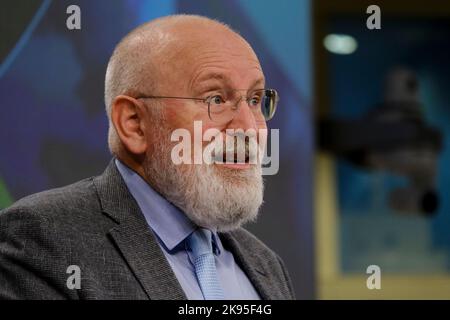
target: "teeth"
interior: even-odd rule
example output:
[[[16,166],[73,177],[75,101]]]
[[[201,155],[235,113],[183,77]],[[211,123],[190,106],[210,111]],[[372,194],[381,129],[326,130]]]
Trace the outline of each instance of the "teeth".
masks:
[[[211,159],[217,163],[227,163],[225,162],[234,163],[255,163],[257,156],[253,151],[251,145],[247,143],[242,148],[238,148],[238,146],[235,142],[234,144],[228,147],[225,145],[221,148],[220,148],[222,152],[219,151],[218,153],[214,152]],[[226,157],[228,153],[228,158]],[[240,159],[238,156],[239,153]]]

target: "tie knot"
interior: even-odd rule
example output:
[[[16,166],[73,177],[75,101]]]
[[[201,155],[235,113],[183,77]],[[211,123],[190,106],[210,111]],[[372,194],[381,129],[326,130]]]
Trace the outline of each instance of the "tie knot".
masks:
[[[213,254],[212,245],[212,233],[210,230],[203,228],[199,228],[189,236],[187,240],[187,243],[195,258],[207,254]]]

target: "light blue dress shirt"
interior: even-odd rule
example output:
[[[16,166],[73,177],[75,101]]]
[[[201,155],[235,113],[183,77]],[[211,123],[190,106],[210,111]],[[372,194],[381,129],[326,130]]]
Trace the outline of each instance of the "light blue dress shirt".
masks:
[[[157,237],[160,246],[188,299],[193,300],[202,300],[203,296],[197,280],[191,254],[186,248],[186,239],[197,227],[182,211],[168,201],[158,193],[135,172],[117,159],[115,163],[130,192],[138,204],[149,226]],[[248,299],[259,301],[260,297],[246,275],[235,261],[232,253],[223,247],[217,232],[213,231],[212,237],[216,266],[219,280],[224,292],[225,299],[236,300]]]

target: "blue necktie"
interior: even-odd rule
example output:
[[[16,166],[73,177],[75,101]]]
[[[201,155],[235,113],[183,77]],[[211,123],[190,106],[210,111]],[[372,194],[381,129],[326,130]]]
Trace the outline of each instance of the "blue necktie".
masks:
[[[187,242],[188,246],[192,252],[194,266],[197,279],[205,300],[219,300],[224,299],[223,291],[218,278],[212,247],[212,235],[211,231],[203,228],[199,228],[189,236]]]

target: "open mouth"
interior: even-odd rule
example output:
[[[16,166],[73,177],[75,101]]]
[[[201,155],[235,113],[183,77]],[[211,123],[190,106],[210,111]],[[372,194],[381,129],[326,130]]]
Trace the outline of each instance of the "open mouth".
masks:
[[[231,143],[227,143],[223,145],[223,147],[218,150],[214,150],[212,155],[212,159],[215,164],[219,164],[232,167],[248,167],[252,164],[256,164],[258,152],[257,151],[257,145],[246,141],[243,143],[238,143],[237,138]]]
[[[247,151],[244,157],[237,157],[239,156],[235,153],[233,157],[232,162],[236,164],[239,163],[248,163],[250,162],[250,158],[249,156]]]
[[[246,154],[240,154],[235,152],[233,153],[222,153],[219,155],[214,157],[215,162],[219,164],[250,164],[252,158],[249,153],[247,149],[245,153]]]

